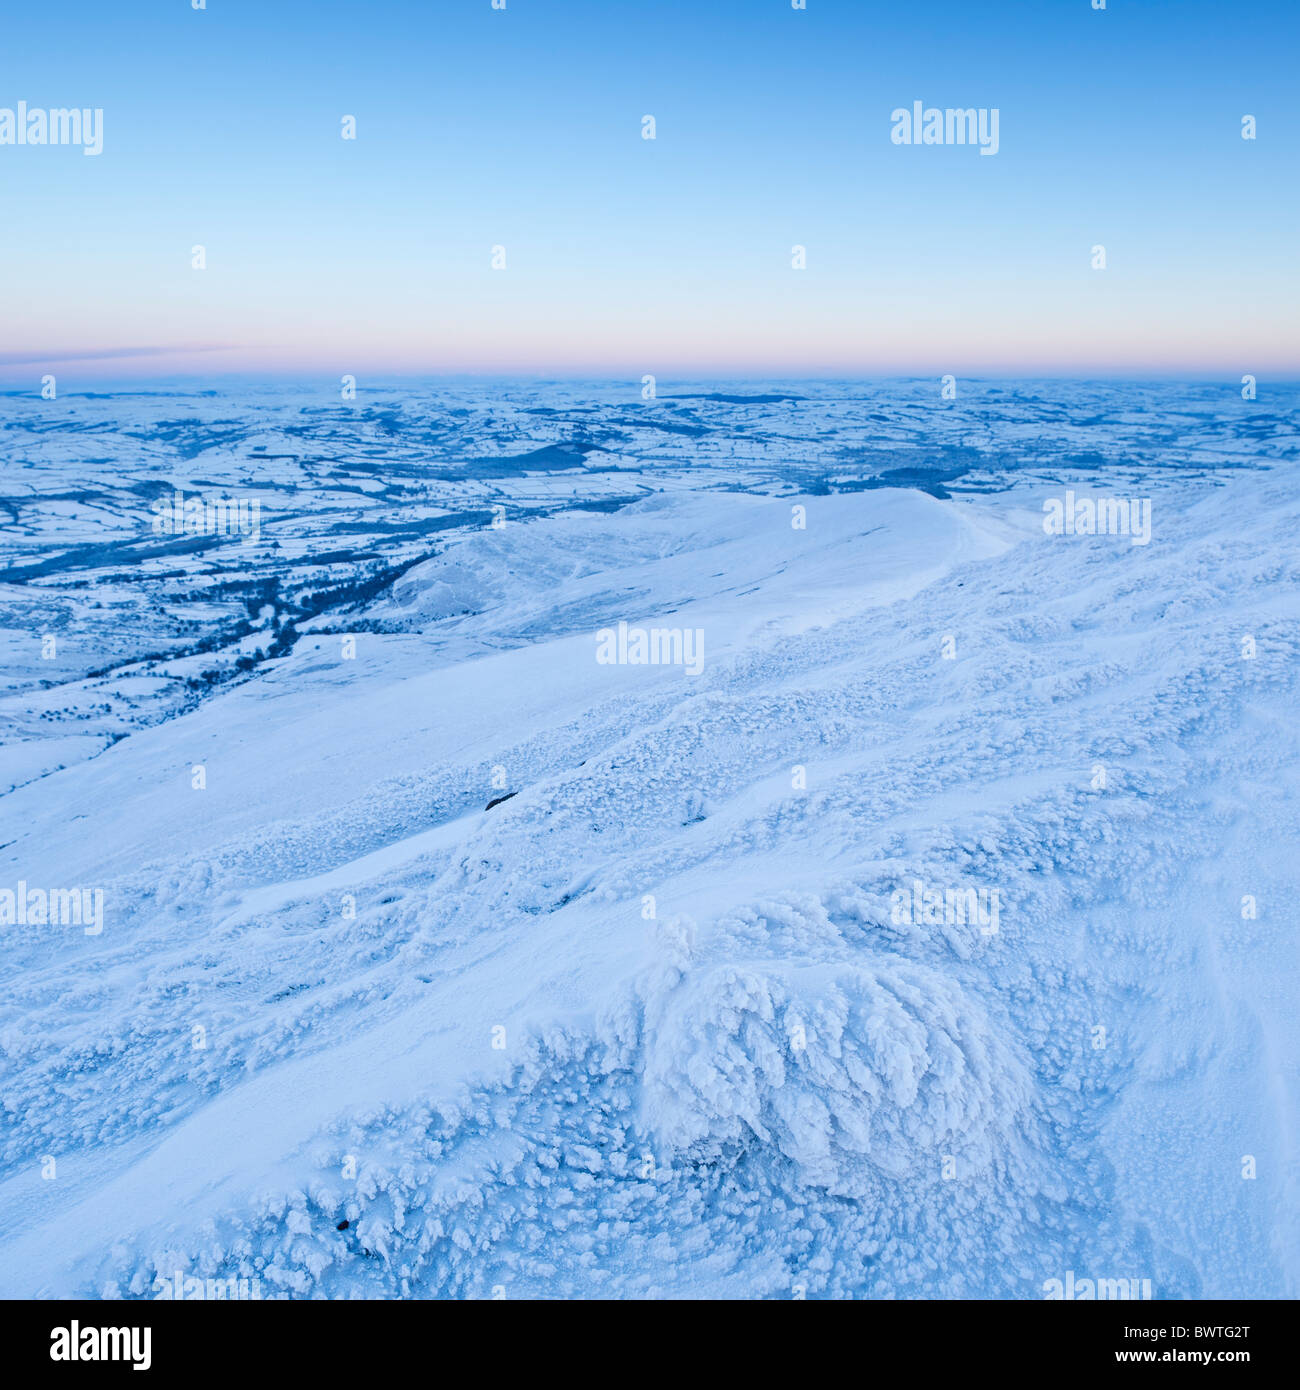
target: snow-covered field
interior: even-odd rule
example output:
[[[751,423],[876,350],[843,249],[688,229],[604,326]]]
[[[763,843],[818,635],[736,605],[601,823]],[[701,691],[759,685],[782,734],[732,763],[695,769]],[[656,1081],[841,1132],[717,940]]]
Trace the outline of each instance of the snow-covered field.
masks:
[[[155,1297],[163,1278],[246,1279],[261,1297],[1043,1297],[1053,1279],[1150,1280],[1155,1298],[1281,1296],[1300,1293],[1300,951],[1299,441],[1294,388],[1244,403],[1232,387],[974,384],[952,404],[924,383],[689,389],[648,403],[627,386],[404,387],[353,408],[298,390],[3,400],[0,757],[1,1295]],[[256,536],[158,535],[151,504],[176,492],[260,500]],[[1149,503],[1150,536],[1044,533],[1044,506],[1067,495]],[[39,900],[69,889],[103,892],[96,920],[40,921]],[[618,661],[654,630],[658,663]]]

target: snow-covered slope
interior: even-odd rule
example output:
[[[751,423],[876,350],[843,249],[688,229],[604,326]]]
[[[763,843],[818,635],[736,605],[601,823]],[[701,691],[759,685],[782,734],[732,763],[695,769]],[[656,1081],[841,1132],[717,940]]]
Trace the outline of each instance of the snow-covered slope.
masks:
[[[1252,473],[1227,485],[1154,483],[1153,539],[1043,535],[1040,486],[950,501],[899,489],[783,499],[681,488],[622,507],[477,528],[405,575],[344,633],[312,630],[249,681],[6,797],[0,884],[104,888],[104,927],[4,925],[2,1294],[150,1295],[157,1273],[256,1277],[265,1296],[1042,1296],[1044,1280],[1077,1276],[1151,1278],[1159,1297],[1295,1294],[1297,1285],[1296,1027],[1297,555],[1300,491],[1285,473]],[[597,631],[623,623],[700,632],[703,668],[599,663]],[[994,921],[904,920],[899,891],[996,893]]]

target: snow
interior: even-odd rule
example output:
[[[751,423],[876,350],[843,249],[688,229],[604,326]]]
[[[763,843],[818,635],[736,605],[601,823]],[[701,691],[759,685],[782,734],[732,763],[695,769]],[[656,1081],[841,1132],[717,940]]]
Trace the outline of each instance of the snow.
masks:
[[[240,438],[284,459],[255,469],[304,494],[248,548],[137,558],[141,583],[124,582],[122,552],[67,558],[67,527],[97,524],[67,502],[26,526],[10,566],[55,564],[5,584],[3,622],[18,655],[0,714],[18,736],[0,768],[17,786],[0,801],[0,886],[103,887],[106,927],[3,924],[0,1194],[3,1296],[149,1296],[156,1274],[257,1278],[268,1297],[1043,1297],[1043,1281],[1077,1275],[1150,1277],[1158,1297],[1294,1297],[1299,1281],[1293,844],[1297,841],[1297,484],[1284,414],[1270,446],[1244,403],[1206,406],[1197,388],[1119,387],[1101,425],[1058,424],[1044,385],[987,389],[984,413],[957,417],[881,391],[871,434],[851,391],[803,384],[791,399],[737,405],[731,390],[658,403],[676,455],[666,461],[641,409],[594,395],[608,428],[565,462],[562,424],[524,412],[544,400],[562,417],[571,387],[458,397],[465,459],[416,460],[434,434],[423,395],[409,392],[371,533],[342,542],[324,529],[357,508],[304,460],[295,397],[76,406],[107,418],[144,470],[229,481],[250,464]],[[1043,502],[1066,489],[1152,499],[1152,539],[1043,534]],[[600,664],[596,633],[617,624],[700,631],[703,666]],[[900,921],[896,891],[997,890],[997,929],[922,911]],[[40,432],[49,491],[66,497],[77,437]],[[373,456],[356,422],[331,437],[335,468]],[[1092,419],[1103,388],[1064,388],[1073,414]],[[829,470],[815,479],[787,462],[794,437]],[[134,410],[194,423],[152,434]],[[38,657],[44,630],[63,636],[56,664]],[[924,474],[917,487],[881,486],[903,466]],[[499,464],[548,449],[535,472]]]

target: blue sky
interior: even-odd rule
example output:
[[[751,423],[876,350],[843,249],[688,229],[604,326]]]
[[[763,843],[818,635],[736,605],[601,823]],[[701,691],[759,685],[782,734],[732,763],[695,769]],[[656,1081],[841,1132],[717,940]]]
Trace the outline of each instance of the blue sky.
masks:
[[[0,380],[22,382],[54,361],[81,375],[505,372],[770,374],[964,372],[1295,374],[1300,361],[1296,252],[1300,221],[1300,4],[1122,0],[1000,0],[882,5],[863,0],[690,0],[527,0],[360,4],[210,0],[204,12],[178,1],[22,7],[7,14],[0,107],[102,107],[104,151],[1,146]],[[892,144],[890,112],[912,104],[999,109],[1000,150]],[[340,139],[343,115],[357,117],[357,140]],[[1258,139],[1240,139],[1244,114],[1257,118]],[[793,246],[806,246],[807,270],[791,269]],[[191,269],[193,245],[206,247],[207,269]],[[1106,246],[1107,269],[1090,267],[1095,244]],[[656,117],[656,140],[640,138],[645,114]],[[490,267],[495,245],[505,246],[506,270]]]

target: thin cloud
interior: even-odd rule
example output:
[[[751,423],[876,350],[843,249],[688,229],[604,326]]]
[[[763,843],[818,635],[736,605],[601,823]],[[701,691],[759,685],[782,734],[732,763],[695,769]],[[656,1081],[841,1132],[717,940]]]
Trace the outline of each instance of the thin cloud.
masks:
[[[235,345],[180,345],[176,346],[149,346],[80,350],[56,350],[40,353],[28,351],[0,353],[0,366],[35,365],[58,362],[72,362],[158,356],[170,356],[235,350]]]

